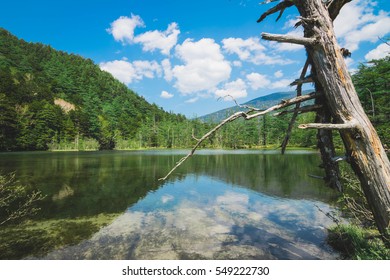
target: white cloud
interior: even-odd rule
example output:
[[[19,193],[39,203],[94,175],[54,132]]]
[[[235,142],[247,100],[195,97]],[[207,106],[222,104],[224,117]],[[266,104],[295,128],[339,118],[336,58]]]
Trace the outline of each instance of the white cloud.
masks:
[[[173,78],[172,68],[169,59],[164,59],[161,63],[164,73],[164,77],[166,81],[170,82]]]
[[[142,77],[153,78],[156,76],[154,75],[161,76],[161,66],[155,61],[144,61],[137,60],[132,63],[135,69],[137,74]]]
[[[151,31],[146,32],[135,37],[134,40],[135,43],[139,43],[143,45],[143,51],[153,51],[159,49],[163,55],[169,55],[171,49],[176,45],[180,31],[178,27],[177,23],[171,23],[166,30],[161,32],[157,30]]]
[[[238,79],[232,82],[224,84],[224,89],[220,89],[215,91],[216,96],[224,98],[224,100],[228,100],[230,96],[231,97],[235,99],[237,99],[242,98],[247,96],[246,86],[245,82],[241,79]]]
[[[160,96],[161,98],[168,99],[172,98],[174,95],[169,93],[166,91],[162,91],[162,92]]]
[[[247,39],[237,38],[229,38],[222,40],[223,48],[227,53],[231,54],[235,54],[243,61],[247,61],[253,63],[257,65],[263,64],[270,65],[275,64],[279,64],[283,65],[292,63],[292,61],[288,59],[284,59],[277,55],[266,55],[267,48],[261,44],[259,38],[251,37]]]
[[[354,60],[352,58],[348,57],[346,59],[345,57],[345,62],[347,66],[348,70],[349,69],[353,66],[354,62]]]
[[[189,99],[184,102],[186,103],[194,103],[199,100],[199,97],[195,97],[190,99]]]
[[[276,78],[280,78],[283,77],[284,74],[283,73],[280,69],[278,72],[277,70],[274,74],[274,75]]]
[[[268,76],[257,73],[251,73],[246,76],[247,79],[251,88],[254,90],[256,90],[260,88],[265,88],[271,84],[271,81],[266,77]]]
[[[363,25],[373,20],[374,18],[372,14],[373,10],[367,2],[365,3],[359,0],[357,0],[347,4],[340,12],[340,13],[334,22],[334,26],[335,32],[337,37],[345,37],[349,33],[355,31]]]
[[[209,91],[215,88],[220,83],[229,79],[231,71],[231,67],[229,62],[225,60],[221,52],[220,47],[213,39],[205,38],[195,42],[190,39],[185,40],[181,45],[177,45],[175,49],[176,56],[185,63],[182,65],[177,65],[172,69],[172,73],[176,80],[175,86],[181,93],[188,94],[201,91]]]
[[[132,82],[136,75],[135,70],[132,64],[126,61],[122,60],[114,60],[116,61],[103,62],[99,65],[101,69],[110,73],[116,78],[120,81],[126,84],[128,84]]]
[[[304,48],[304,46],[296,44],[288,43],[277,43],[278,45],[277,50],[280,52],[289,51],[293,52],[294,51],[306,50]],[[287,33],[286,35],[292,35],[288,33]]]
[[[236,61],[233,61],[233,65],[236,67],[242,67],[242,62],[238,60],[234,60]]]
[[[134,38],[134,31],[136,27],[143,27],[144,25],[143,21],[142,20],[139,16],[131,14],[131,17],[122,16],[113,22],[111,23],[111,27],[107,29],[107,33],[108,32],[113,35],[114,39],[123,43],[132,43]]]
[[[249,60],[251,57],[253,53],[257,53],[262,52],[266,50],[266,48],[260,43],[258,38],[249,38],[245,40],[241,38],[228,38],[223,40],[222,41],[223,45],[223,49],[232,54],[233,53],[237,54],[240,59],[243,60]]]
[[[369,52],[365,55],[365,59],[369,61],[371,60],[384,58],[385,57],[389,55],[390,55],[390,47],[387,43],[383,43],[379,45],[374,49]]]
[[[142,49],[145,51],[149,51],[160,50],[162,54],[169,55],[171,49],[177,44],[178,36],[180,33],[177,23],[174,22],[168,25],[168,28],[164,31],[160,31],[156,30],[152,31],[148,31],[135,36],[134,33],[135,28],[140,27],[145,27],[144,23],[140,16],[131,14],[131,17],[122,16],[110,24],[111,26],[106,31],[112,34],[115,40],[123,43],[124,44],[138,43],[142,45]]]
[[[149,78],[154,78],[156,75],[159,76],[161,75],[161,68],[159,64],[155,61],[136,61],[130,62],[122,60],[113,60],[115,61],[103,62],[99,65],[101,69],[110,73],[116,78],[120,81],[128,85],[135,81],[143,79],[144,77]]]
[[[288,89],[290,87],[290,83],[293,81],[289,79],[283,79],[276,81],[272,82],[270,86],[267,88],[274,89]]]
[[[374,42],[378,41],[378,37],[382,37],[390,32],[390,18],[389,13],[383,11],[379,11],[378,14],[374,14],[373,6],[375,6],[375,2],[360,0],[356,0],[346,5],[341,11],[334,23],[336,36],[339,38],[341,46],[353,51],[358,49],[360,43],[365,41]]]

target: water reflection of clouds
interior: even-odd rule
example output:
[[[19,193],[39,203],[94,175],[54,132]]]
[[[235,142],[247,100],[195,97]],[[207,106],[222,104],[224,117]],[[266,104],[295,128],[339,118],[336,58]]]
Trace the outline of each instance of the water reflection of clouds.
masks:
[[[165,204],[173,200],[174,200],[174,196],[170,195],[164,195],[161,197],[161,201],[164,205]]]
[[[184,181],[168,184],[160,190],[150,195],[116,219],[113,223],[97,232],[92,238],[77,245],[50,253],[46,258],[75,259],[215,259],[330,259],[338,257],[322,244],[326,233],[324,226],[330,225],[331,221],[315,207],[314,202],[302,200],[277,199],[248,190],[239,188],[232,188],[218,181],[211,182],[210,178],[189,176]],[[154,201],[164,205],[170,203],[170,207],[159,207],[152,209],[143,210],[142,203],[149,205]],[[324,204],[320,206],[327,211],[330,207]],[[180,189],[181,196],[177,196]]]
[[[227,191],[224,195],[218,196],[216,199],[216,203],[218,207],[234,212],[239,213],[243,213],[247,211],[248,204],[249,200],[249,196],[245,194],[240,193],[231,191]]]

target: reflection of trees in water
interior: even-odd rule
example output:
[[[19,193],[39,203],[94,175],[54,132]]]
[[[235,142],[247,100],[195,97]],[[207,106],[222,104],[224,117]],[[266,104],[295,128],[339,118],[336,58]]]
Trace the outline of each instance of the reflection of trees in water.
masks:
[[[91,238],[73,246],[54,251],[45,257],[49,259],[185,259],[331,259],[338,257],[323,244],[326,233],[324,226],[329,225],[330,221],[316,209],[313,202],[302,200],[281,199],[255,193],[239,188],[227,188],[225,183],[205,176],[188,176],[184,182],[166,185],[170,193],[175,195],[175,190],[181,190],[180,196],[167,208],[161,200],[167,189],[160,190],[138,204],[137,209],[125,212],[109,225],[98,232]],[[210,193],[208,183],[212,184],[218,191]],[[317,202],[323,207],[328,208],[325,203]],[[152,210],[147,207],[151,204],[155,205]]]
[[[40,153],[34,154],[28,153],[15,156],[9,160],[10,164],[0,162],[1,167],[12,168],[16,173],[21,182],[37,187],[48,197],[41,205],[42,210],[41,217],[72,218],[76,217],[91,216],[101,213],[115,213],[122,212],[140,199],[146,196],[149,191],[156,190],[161,184],[158,180],[166,171],[164,167],[168,168],[179,156],[162,156],[111,152],[107,153],[102,152],[98,153]],[[63,192],[66,185],[67,193]]]
[[[301,155],[297,154],[291,155],[267,154],[249,154],[243,155],[227,154],[225,155],[206,156],[200,155],[196,156],[189,161],[181,168],[186,169],[187,173],[204,174],[217,178],[231,184],[237,185],[264,193],[282,197],[315,199],[323,201],[328,201],[335,197],[335,193],[324,185],[323,181],[316,179],[310,178],[308,174],[318,174],[322,171],[318,168],[319,163],[319,159],[316,154],[310,155]]]
[[[15,170],[20,181],[38,188],[48,197],[41,205],[42,210],[40,218],[47,220],[49,225],[52,218],[55,227],[64,230],[58,233],[64,245],[79,244],[69,248],[72,258],[76,258],[81,249],[88,253],[95,252],[90,258],[108,258],[107,250],[123,250],[121,258],[140,258],[144,256],[156,257],[156,251],[147,251],[152,247],[172,255],[163,255],[168,258],[240,258],[282,258],[287,250],[305,258],[316,258],[316,254],[308,251],[316,247],[313,227],[309,227],[310,233],[305,239],[309,241],[308,249],[303,250],[294,241],[295,235],[282,235],[281,232],[295,232],[297,228],[289,228],[289,224],[264,214],[268,211],[276,212],[275,207],[265,203],[256,203],[242,193],[243,189],[230,188],[230,184],[281,197],[302,198],[312,198],[318,200],[326,200],[333,194],[317,181],[311,181],[307,174],[317,172],[318,159],[316,155],[298,155],[232,154],[196,155],[177,170],[167,182],[161,183],[158,178],[163,177],[183,154],[156,153],[100,152],[98,153],[44,153],[17,155],[6,161],[0,158],[0,168],[10,168]],[[162,186],[163,197],[158,197],[160,206],[152,199],[148,204],[151,208],[143,209],[144,215],[138,224],[134,224],[136,214],[130,212],[123,215],[123,225],[118,224],[121,219],[100,231],[100,213],[120,213],[141,200],[140,207],[145,207],[144,198],[151,192],[155,192]],[[13,247],[11,251],[21,256],[29,255],[27,244],[48,244],[38,250],[37,255],[59,245],[38,227],[39,232],[24,231],[23,235],[12,233],[15,244],[26,241],[26,245],[20,252]],[[276,199],[279,211],[286,219],[288,212],[292,227],[299,225],[301,231],[308,225],[301,225],[295,218],[303,216],[303,210],[299,208],[299,215],[290,211],[298,207],[283,208],[280,202]],[[172,187],[194,205],[175,208],[177,192],[170,193]],[[114,236],[126,228],[135,232],[124,232],[124,236]],[[207,256],[204,252],[210,243],[214,246]],[[265,222],[252,225],[250,219]],[[235,211],[241,214],[235,217],[228,211]],[[289,254],[286,258],[298,258]],[[141,225],[146,228],[137,232]],[[85,221],[75,217],[85,217]],[[93,234],[97,240],[90,239]],[[107,218],[107,223],[111,224],[111,220]],[[150,228],[144,226],[148,222]],[[264,219],[259,218],[263,214]]]
[[[43,210],[41,216],[46,218],[53,217],[74,217],[95,215],[101,213],[117,213],[122,212],[145,196],[151,191],[158,189],[163,183],[159,181],[182,156],[181,154],[137,152],[88,152],[84,153],[39,153],[35,154],[27,153],[14,156],[4,164],[0,160],[0,164],[17,171],[17,175],[23,183],[30,184],[40,189],[48,197],[41,205]],[[257,191],[282,197],[303,198],[314,198],[320,200],[328,200],[333,193],[323,186],[322,182],[309,178],[307,174],[318,174],[319,170],[317,166],[319,162],[317,155],[298,155],[252,154],[232,154],[196,155],[178,169],[168,181],[183,181],[188,174],[207,175],[227,183],[242,186]],[[64,185],[68,191],[64,196]]]

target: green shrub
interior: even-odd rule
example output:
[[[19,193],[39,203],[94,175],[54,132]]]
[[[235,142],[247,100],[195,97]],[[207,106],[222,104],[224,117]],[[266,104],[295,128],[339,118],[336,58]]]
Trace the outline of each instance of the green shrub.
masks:
[[[349,225],[342,224],[330,229],[330,232],[328,238],[328,242],[332,247],[341,252],[342,256],[347,259],[381,260],[390,260],[390,249],[386,248],[377,231],[363,228],[351,224]]]
[[[15,174],[1,175],[0,173],[0,226],[9,223],[15,223],[21,220],[26,217],[36,214],[40,209],[36,206],[37,202],[44,198],[40,191],[29,191],[27,187],[20,184],[15,178]]]

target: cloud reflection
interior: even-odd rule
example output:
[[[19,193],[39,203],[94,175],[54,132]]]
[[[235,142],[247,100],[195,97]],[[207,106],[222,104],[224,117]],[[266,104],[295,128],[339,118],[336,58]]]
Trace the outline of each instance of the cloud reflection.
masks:
[[[103,228],[90,239],[79,244],[50,253],[46,258],[51,259],[334,259],[338,256],[325,245],[326,229],[332,222],[316,208],[316,204],[325,211],[330,211],[331,207],[324,203],[305,200],[281,199],[223,183],[206,176],[187,176],[184,180],[167,184],[156,192],[151,193],[118,218],[111,224]],[[150,208],[151,203],[157,207]]]

